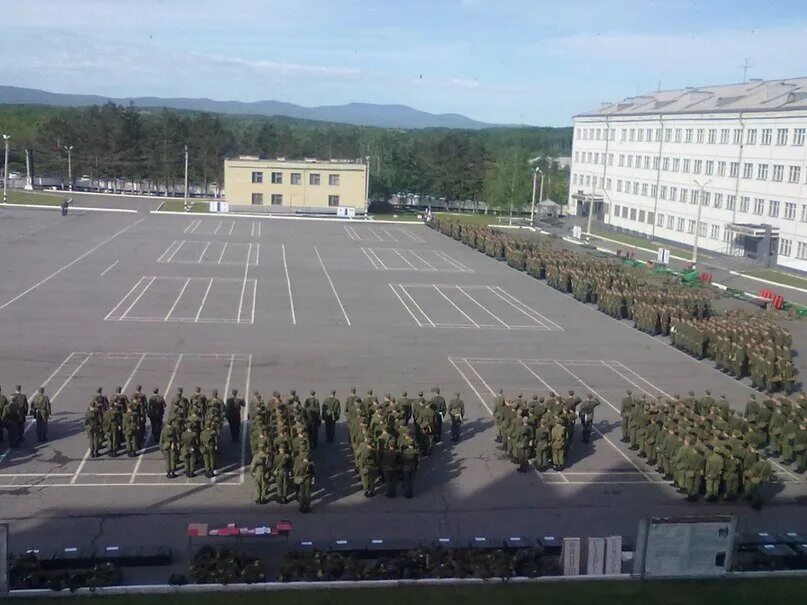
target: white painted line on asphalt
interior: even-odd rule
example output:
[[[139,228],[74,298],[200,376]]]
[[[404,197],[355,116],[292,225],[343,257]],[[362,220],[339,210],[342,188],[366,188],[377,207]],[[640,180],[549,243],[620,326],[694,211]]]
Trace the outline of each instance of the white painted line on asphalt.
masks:
[[[603,360],[572,360],[540,359],[503,358],[485,358],[479,357],[477,358],[468,358],[472,363],[489,364],[517,364],[522,361],[532,364],[543,365],[554,365],[558,362],[568,365],[578,365],[582,366],[591,365],[598,365],[602,364]]]
[[[231,224],[230,229],[228,235],[233,235],[235,225],[236,225],[235,221],[234,220]]]
[[[260,263],[259,258],[260,256],[261,244],[256,242],[255,247],[256,251],[254,265],[259,267]]]
[[[253,243],[250,243],[249,246],[246,259],[244,273],[242,286],[239,303],[237,316],[237,320],[240,322],[243,309],[244,298],[245,294],[248,275],[250,265],[249,261],[251,257],[252,247]]]
[[[187,278],[181,289],[176,299],[166,315],[163,321],[169,321],[170,317],[174,311],[192,278]]]
[[[198,322],[207,299],[210,291],[212,287],[214,279],[210,277],[209,282],[204,294],[198,310],[194,320],[194,322]]]
[[[448,297],[439,287],[435,285],[434,290],[436,291],[447,301],[461,314],[472,323],[474,327],[478,328],[481,326],[476,322]]]
[[[156,279],[156,276],[152,276],[148,282],[143,288],[137,295],[129,306],[121,315],[118,319],[125,319],[129,312],[143,296]]]
[[[385,241],[373,228],[369,227],[368,226],[367,230],[374,235],[377,239],[377,240],[382,242]]]
[[[224,244],[222,247],[222,249],[217,261],[217,264],[221,264],[222,261],[229,243],[230,242],[224,242]]]
[[[257,225],[257,237],[260,238],[262,234],[262,223],[258,222]]]
[[[427,261],[414,250],[408,250],[409,253],[419,260],[425,265],[432,271],[437,271],[437,268],[433,265]]]
[[[119,263],[119,260],[116,260],[106,269],[99,275],[102,276],[103,276],[113,268]]]
[[[184,231],[186,234],[190,232],[195,225],[197,221],[195,220],[192,221],[187,225]]]
[[[530,373],[534,377],[538,380],[547,388],[550,393],[557,393],[544,379],[533,370],[522,360],[520,360],[520,365]]]
[[[4,309],[42,285],[82,260],[103,246],[124,233],[133,227],[143,222],[146,219],[139,219],[110,236],[75,259],[49,275],[2,305],[0,305],[0,312]]]
[[[462,286],[457,286],[456,289],[464,295],[470,300],[482,309],[497,321],[504,327],[511,330],[511,326],[505,322],[500,318],[465,291]]]
[[[223,225],[223,221],[219,221],[219,222],[216,228],[213,232],[213,234],[217,234],[219,230]]]
[[[519,309],[522,313],[543,325],[548,329],[552,330],[553,328],[562,332],[563,328],[550,320],[527,305],[517,299],[505,291],[500,287],[496,286],[493,290],[498,296],[507,302],[509,298],[513,302],[509,303],[515,308]],[[523,309],[529,310],[529,313],[525,312]]]
[[[205,254],[209,248],[212,242],[208,241],[204,247],[197,261],[197,264],[201,264],[203,260]]]
[[[396,230],[404,234],[410,238],[413,242],[418,243],[425,243],[425,240],[411,233],[405,228],[398,227]]]
[[[640,377],[642,381],[656,388],[657,394],[647,390],[630,378],[618,370],[609,362],[603,360],[602,365],[603,365],[618,375],[624,380],[647,395],[654,398],[660,393],[665,396],[670,397],[669,395],[648,381]],[[634,374],[639,375],[631,370],[630,371]]]
[[[417,270],[417,267],[402,255],[400,251],[396,249],[392,249],[392,251],[396,254],[408,265],[414,270]]]
[[[287,282],[287,286],[290,304],[290,307],[293,324],[296,325],[296,319],[292,292],[289,273],[286,258],[285,244],[281,244],[282,254],[282,258]]]
[[[171,255],[163,262],[167,263],[170,263],[179,251],[184,245],[187,242],[183,240],[177,243],[179,244]],[[173,242],[176,243],[178,242]]]
[[[415,300],[412,296],[402,284],[398,284],[398,286],[401,290],[403,294],[407,297],[422,315],[429,323],[432,327],[436,327],[436,325],[433,321],[423,310],[420,306]]]
[[[367,248],[370,254],[374,255],[373,256],[381,266],[383,270],[393,270],[386,266],[386,265],[381,259],[379,255],[371,248]]]
[[[444,260],[451,265],[457,268],[459,272],[473,273],[473,270],[469,268],[452,257],[438,250],[433,250],[434,254]]]
[[[353,228],[346,225],[345,224],[344,229],[345,231],[352,241],[360,241],[360,239],[358,235]]]
[[[394,242],[398,242],[399,240],[393,236],[387,228],[381,228],[380,226],[379,230],[380,232],[384,232],[389,239]]]
[[[392,290],[402,305],[412,317],[415,321],[419,327],[424,327],[424,324],[419,320],[417,318],[407,304],[406,304],[397,291],[394,284],[390,283],[389,285]]]
[[[340,298],[335,287],[333,282],[326,268],[319,252],[317,246],[314,246],[315,251],[320,264],[330,285],[334,295],[336,298],[340,308],[346,321],[348,326],[351,326],[351,323]]]
[[[462,360],[479,380],[494,398],[496,395],[495,391],[490,386],[482,377],[473,365],[467,359],[463,358]]]
[[[483,398],[475,387],[470,381],[467,377],[458,366],[453,359],[449,357],[448,359],[451,364],[460,375],[469,387],[476,395],[479,400],[487,411],[492,415],[492,412]]]
[[[361,250],[365,255],[371,263],[376,270],[380,270],[380,268],[377,264],[375,260],[371,257],[366,248],[362,247]]]
[[[71,373],[65,381],[53,394],[51,398],[50,398],[52,403],[59,395],[68,383],[69,381],[73,379],[90,358],[92,356],[87,355]]]

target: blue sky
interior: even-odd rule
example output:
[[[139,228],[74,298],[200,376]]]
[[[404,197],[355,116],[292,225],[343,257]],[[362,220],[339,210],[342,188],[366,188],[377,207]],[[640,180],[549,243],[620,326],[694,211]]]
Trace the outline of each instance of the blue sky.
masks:
[[[650,90],[742,81],[745,57],[752,61],[748,77],[775,78],[807,76],[807,24],[803,2],[784,0],[619,1],[467,0],[145,0],[3,0],[4,25],[0,31],[0,84],[40,88],[56,92],[91,93],[113,96],[178,96],[251,101],[271,98],[309,106],[351,102],[398,103],[433,112],[457,112],[486,122],[568,125],[574,113]]]

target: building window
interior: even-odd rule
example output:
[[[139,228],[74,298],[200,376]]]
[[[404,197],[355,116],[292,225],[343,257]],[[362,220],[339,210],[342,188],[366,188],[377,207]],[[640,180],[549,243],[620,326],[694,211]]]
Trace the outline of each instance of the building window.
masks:
[[[646,139],[649,143],[651,141],[653,130],[652,128],[647,128],[646,131]]]
[[[690,171],[690,160],[688,159],[684,159],[682,165],[682,172],[685,173],[689,173]]]
[[[657,197],[657,187],[654,183],[650,188],[650,197],[655,198]]]
[[[779,216],[779,209],[780,205],[779,201],[774,200],[770,200],[768,208],[768,216],[775,218]]]
[[[668,128],[664,129],[664,141],[667,142],[671,142],[672,138],[672,130],[671,128]]]
[[[253,171],[251,174],[251,182],[254,184],[258,184],[263,183],[263,173],[258,171]]]
[[[668,157],[664,157],[662,161],[662,170],[665,171],[669,171],[670,167],[670,160]]]
[[[791,202],[785,202],[784,207],[784,219],[791,220],[795,219],[796,208],[796,204]]]
[[[807,259],[807,243],[803,242],[798,242],[797,249],[797,257],[800,259]]]
[[[696,220],[691,219],[687,220],[687,233],[692,234],[694,234],[695,230],[695,221]]]
[[[645,221],[645,210],[640,210],[638,214],[638,221],[644,223]]]
[[[666,228],[670,230],[674,229],[675,223],[675,219],[676,218],[671,215],[670,214],[667,218],[667,224]]]
[[[320,185],[320,174],[318,173],[310,173],[309,176],[309,185]]]
[[[717,166],[717,176],[725,176],[726,165],[726,161],[718,161]]]
[[[593,153],[591,152],[587,152],[587,162],[589,163],[593,163]],[[329,182],[331,176],[336,176],[334,175],[330,175],[329,178]]]
[[[625,155],[623,154],[619,154],[619,159],[618,164],[620,167],[624,167],[625,165]]]
[[[751,145],[757,144],[756,143],[757,133],[757,129],[749,129],[746,133],[746,144]]]
[[[619,217],[620,215],[620,206],[615,204],[613,208],[614,208],[614,213],[615,217]]]
[[[623,188],[623,182],[620,178],[619,180],[618,178],[616,186],[616,191],[618,192],[622,192]]]
[[[767,180],[768,176],[768,164],[758,164],[757,169],[757,180]]]
[[[777,140],[776,145],[787,145],[788,135],[788,128],[778,128],[777,131]]]
[[[647,196],[648,194],[648,184],[646,183],[642,183],[641,188],[641,195],[643,196]]]
[[[708,159],[705,163],[705,174],[708,175],[712,175],[714,171],[714,161]]]
[[[615,134],[616,130],[613,128],[611,129],[610,130],[610,140],[613,141],[615,140]]]
[[[711,239],[715,239],[715,240],[719,239],[720,235],[720,229],[719,225],[712,225],[711,228],[711,233],[710,235]]]
[[[713,203],[714,208],[718,209],[722,208],[723,194],[721,193],[715,193],[714,196],[714,205]]]
[[[283,181],[281,172],[272,172],[271,175],[271,183],[274,184],[282,184]]]
[[[734,129],[733,132],[733,144],[736,145],[741,145],[742,143],[742,129]]]
[[[805,137],[805,128],[795,128],[794,131],[794,136],[793,140],[792,145],[799,146],[804,145]]]
[[[751,179],[753,175],[753,163],[744,163],[743,166],[743,178],[746,179]]]
[[[656,157],[653,157],[653,170],[659,170],[660,166],[660,159],[658,156],[654,156]]]
[[[715,144],[717,140],[717,129],[709,129],[708,134],[708,143],[711,144]]]
[[[676,201],[677,199],[677,194],[678,190],[677,187],[670,187],[669,197],[670,201]]]
[[[667,199],[668,186],[662,185],[660,186],[659,195],[660,199],[665,200]]]
[[[643,142],[644,140],[644,130],[640,128],[639,130],[638,128],[637,138],[637,142]]]
[[[633,166],[633,155],[630,155],[630,153],[627,157],[627,167],[629,167],[629,168]]]
[[[682,129],[678,128],[676,129],[675,130],[675,142],[679,144],[682,140]]]
[[[660,213],[656,215],[656,225],[659,227],[663,227],[664,223],[664,215]]]
[[[272,194],[271,197],[271,205],[282,205],[283,201],[283,195],[281,194]]]
[[[680,167],[680,159],[678,158],[673,158],[672,165],[672,171],[674,172],[678,172]]]
[[[726,202],[726,209],[730,211],[734,211],[736,204],[736,195],[727,195]]]
[[[772,129],[766,128],[761,130],[761,145],[770,145],[772,140]]]
[[[635,221],[636,219],[636,215],[637,211],[636,208],[631,208],[630,211],[630,219],[631,221]]]
[[[339,205],[340,200],[340,196],[338,195],[329,195],[328,198],[328,206],[331,207],[338,207]]]
[[[302,173],[292,172],[290,178],[291,185],[301,185],[302,183]]]
[[[730,177],[734,178],[738,177],[739,173],[739,162],[731,162],[730,165]]]
[[[610,191],[612,187],[612,180],[611,178],[607,178],[606,181],[605,189]]]
[[[706,237],[707,233],[708,224],[703,222],[698,223],[698,228],[699,236],[702,237]]]
[[[681,188],[681,194],[680,199],[681,203],[687,203],[688,195],[688,190],[685,188]]]
[[[695,159],[693,165],[693,173],[696,174],[700,174],[702,169],[702,160],[698,159]]]
[[[689,128],[685,130],[685,143],[692,143],[693,137],[693,129]]]
[[[754,203],[754,214],[760,215],[764,214],[764,207],[765,203],[763,198],[755,198]]]
[[[775,164],[774,163],[772,173],[772,180],[776,182],[781,182],[783,179],[784,166]]]
[[[661,142],[662,138],[662,129],[660,128],[656,128],[655,133],[655,141],[657,142]]]
[[[648,211],[647,216],[647,223],[652,225],[655,219],[655,214],[652,212]]]
[[[697,129],[696,136],[696,142],[700,144],[704,143],[704,129],[700,128],[701,129]]]
[[[791,255],[792,245],[792,241],[788,239],[779,238],[779,244],[778,253],[780,256],[784,256],[788,257]]]
[[[798,183],[800,180],[800,176],[801,166],[795,166],[791,165],[789,172],[789,183]]]
[[[701,197],[701,204],[706,207],[710,206],[711,192],[705,191],[704,191]]]
[[[609,153],[608,156],[608,164],[609,166],[613,166],[614,160],[614,155],[613,153]]]
[[[262,205],[263,203],[263,194],[261,193],[252,193],[251,196],[251,204],[254,205]]]
[[[807,205],[802,205],[801,210],[801,222],[807,222]]]
[[[721,129],[720,134],[720,143],[723,144],[728,144],[729,140],[729,129]]]
[[[626,140],[626,129],[622,128],[621,131],[620,136],[621,142],[625,142]]]
[[[750,197],[746,196],[741,196],[740,200],[740,204],[739,211],[743,213],[748,213],[749,209],[750,201]]]

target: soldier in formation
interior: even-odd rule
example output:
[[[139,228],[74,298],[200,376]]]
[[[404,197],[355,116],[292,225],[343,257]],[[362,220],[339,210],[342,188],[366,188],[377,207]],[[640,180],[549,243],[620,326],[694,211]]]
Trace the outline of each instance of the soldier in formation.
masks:
[[[801,395],[793,401],[784,396],[770,397],[759,403],[753,394],[743,415],[734,411],[724,395],[715,400],[709,391],[699,399],[692,390],[684,400],[678,395],[672,398],[657,399],[634,395],[629,392],[623,400],[622,417],[630,447],[655,467],[692,501],[702,495],[711,502],[718,499],[733,500],[743,494],[757,508],[761,507],[764,487],[771,477],[771,466],[766,456],[781,456],[786,464],[795,463],[799,472],[803,472],[807,459],[807,396]]]
[[[757,318],[751,324],[745,314],[732,313],[727,315],[698,320],[677,319],[672,322],[671,339],[673,345],[699,359],[710,358],[719,370],[738,379],[749,377],[754,388],[769,393],[780,391],[791,394],[795,383],[795,371],[792,361],[790,332],[767,319]]]
[[[23,440],[26,427],[26,421],[29,411],[36,421],[38,441],[42,442],[47,439],[47,425],[50,414],[50,401],[44,394],[44,389],[40,388],[35,398],[40,404],[34,408],[33,403],[29,406],[28,398],[22,391],[22,385],[17,385],[14,392],[9,400],[0,392],[0,442],[3,442],[3,432],[5,432],[11,448],[17,448]]]
[[[506,398],[500,390],[493,403],[493,414],[498,433],[497,442],[510,460],[517,464],[519,472],[527,472],[531,460],[538,471],[545,471],[551,467],[558,471],[564,468],[567,454],[572,442],[575,423],[579,413],[584,425],[583,440],[587,442],[593,424],[594,410],[600,402],[590,393],[585,403],[570,390],[566,399],[553,392],[546,397],[539,397],[536,393],[529,402],[520,394],[513,398]]]
[[[270,486],[274,485],[277,501],[284,505],[288,500],[290,488],[294,486],[300,512],[310,512],[313,483],[315,476],[315,468],[311,459],[312,439],[319,427],[319,414],[311,414],[314,403],[311,399],[316,399],[314,391],[308,398],[308,409],[292,389],[286,398],[276,391],[268,402],[256,390],[250,408],[250,445],[253,455],[250,465],[250,472],[256,484],[256,503],[268,503]]]

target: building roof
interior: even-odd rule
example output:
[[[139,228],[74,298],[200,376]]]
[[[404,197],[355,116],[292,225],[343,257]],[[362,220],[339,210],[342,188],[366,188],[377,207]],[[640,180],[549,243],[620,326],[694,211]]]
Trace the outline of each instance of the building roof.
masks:
[[[659,91],[627,98],[617,103],[605,102],[597,109],[579,114],[575,117],[596,116],[618,116],[690,113],[705,113],[755,111],[786,111],[807,109],[807,77],[781,80],[753,80],[743,83]]]
[[[538,203],[539,206],[550,209],[558,206],[559,204],[548,198]]]

